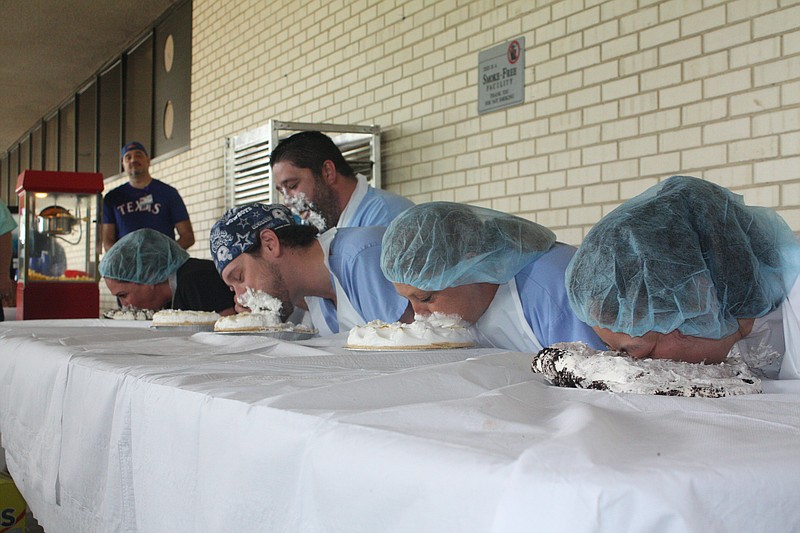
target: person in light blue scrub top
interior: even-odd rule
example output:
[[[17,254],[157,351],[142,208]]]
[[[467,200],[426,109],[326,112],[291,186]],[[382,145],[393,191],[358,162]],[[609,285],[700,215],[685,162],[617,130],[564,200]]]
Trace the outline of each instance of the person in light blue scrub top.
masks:
[[[326,262],[331,274],[331,279],[337,291],[337,301],[316,296],[306,297],[305,301],[314,324],[318,326],[324,321],[323,327],[333,333],[348,330],[354,326],[374,320],[411,322],[412,314],[408,301],[397,294],[392,285],[383,275],[380,269],[380,258],[382,238],[386,227],[371,227],[337,228],[327,231],[320,236],[319,242],[325,254]]]
[[[417,314],[425,315],[435,312],[460,316],[473,325],[481,345],[534,353],[554,343],[581,341],[597,349],[602,349],[602,343],[595,333],[575,316],[569,306],[564,281],[565,268],[577,249],[556,241],[555,234],[547,228],[527,220],[494,210],[450,202],[433,202],[412,207],[397,217],[384,234],[381,267],[386,277],[393,282],[398,293],[408,298]]]
[[[333,228],[319,235],[316,227],[304,224],[284,205],[255,203],[230,209],[211,229],[210,242],[212,258],[224,282],[239,296],[249,289],[262,291],[281,301],[285,321],[299,307],[308,310],[312,325],[323,335],[347,331],[353,327],[374,320],[411,322],[413,312],[407,300],[396,293],[391,283],[383,277],[379,262],[384,227]],[[241,305],[237,305],[237,311],[244,311]]]
[[[356,174],[332,139],[320,131],[302,131],[279,142],[270,155],[270,163],[276,188],[284,195],[285,203],[295,208],[304,219],[311,211],[322,219],[317,225],[321,231],[332,228],[378,226],[387,226],[395,217],[413,204],[410,200],[391,192],[370,186],[365,176]]]

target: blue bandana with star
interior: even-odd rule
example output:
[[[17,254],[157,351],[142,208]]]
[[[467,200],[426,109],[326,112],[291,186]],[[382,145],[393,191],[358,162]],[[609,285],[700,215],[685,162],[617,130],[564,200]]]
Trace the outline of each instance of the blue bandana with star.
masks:
[[[217,269],[220,274],[231,261],[251,248],[257,242],[261,230],[268,229],[274,230],[282,227],[299,224],[292,213],[287,207],[280,204],[268,204],[254,203],[229,209],[213,226],[210,233],[210,247],[211,255]]]

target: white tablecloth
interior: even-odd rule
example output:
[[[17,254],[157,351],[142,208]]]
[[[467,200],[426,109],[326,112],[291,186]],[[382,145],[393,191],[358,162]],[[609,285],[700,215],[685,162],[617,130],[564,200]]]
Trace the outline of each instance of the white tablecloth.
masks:
[[[347,532],[688,531],[790,531],[800,520],[800,381],[765,382],[765,394],[716,399],[643,396],[554,388],[529,371],[532,355],[492,350],[459,350],[435,352],[350,352],[342,349],[343,335],[292,344],[267,338],[156,331],[105,320],[20,321],[0,325],[0,429],[10,471],[47,533],[130,531],[162,532],[337,531]]]

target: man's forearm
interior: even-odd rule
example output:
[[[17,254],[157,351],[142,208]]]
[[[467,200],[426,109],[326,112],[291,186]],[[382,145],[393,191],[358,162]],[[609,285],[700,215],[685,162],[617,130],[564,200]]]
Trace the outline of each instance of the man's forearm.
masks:
[[[187,249],[195,243],[195,240],[193,234],[183,235],[179,236],[177,242],[183,249]]]
[[[108,251],[112,247],[116,241],[116,226],[113,224],[108,224],[104,223],[102,226],[102,240],[104,251]]]
[[[183,249],[187,249],[195,243],[195,238],[193,228],[190,221],[186,220],[178,223],[175,226],[178,236],[177,242]]]

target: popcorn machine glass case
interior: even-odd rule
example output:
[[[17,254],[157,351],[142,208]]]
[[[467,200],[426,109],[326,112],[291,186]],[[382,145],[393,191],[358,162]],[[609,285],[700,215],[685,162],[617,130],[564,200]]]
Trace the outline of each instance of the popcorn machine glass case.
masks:
[[[20,216],[19,278],[17,286],[17,319],[76,318],[97,318],[99,314],[99,280],[97,267],[100,247],[100,216],[103,174],[93,173],[39,171],[25,170],[18,178],[16,190],[19,196]]]

